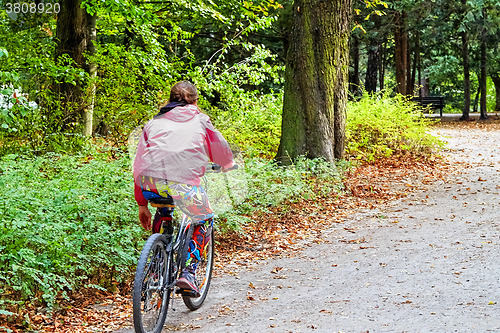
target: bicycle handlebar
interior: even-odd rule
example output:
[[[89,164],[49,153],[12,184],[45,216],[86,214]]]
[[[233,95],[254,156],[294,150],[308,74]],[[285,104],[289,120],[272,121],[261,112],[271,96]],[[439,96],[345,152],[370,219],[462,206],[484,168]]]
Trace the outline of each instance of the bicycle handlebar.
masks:
[[[208,172],[219,173],[222,171],[222,166],[219,165],[215,163],[211,163],[209,166],[208,170],[207,170]],[[239,166],[236,164],[226,170],[237,170]]]

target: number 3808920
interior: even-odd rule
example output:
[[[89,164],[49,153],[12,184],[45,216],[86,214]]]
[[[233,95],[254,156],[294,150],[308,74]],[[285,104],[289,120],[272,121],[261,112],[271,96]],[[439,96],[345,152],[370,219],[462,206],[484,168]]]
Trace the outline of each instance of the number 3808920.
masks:
[[[23,2],[17,2],[15,3],[6,3],[6,11],[8,14],[13,13],[19,14],[22,13],[26,14],[29,13],[35,14],[33,13],[45,14],[60,13],[60,7],[59,3],[41,3],[35,4],[37,3]]]

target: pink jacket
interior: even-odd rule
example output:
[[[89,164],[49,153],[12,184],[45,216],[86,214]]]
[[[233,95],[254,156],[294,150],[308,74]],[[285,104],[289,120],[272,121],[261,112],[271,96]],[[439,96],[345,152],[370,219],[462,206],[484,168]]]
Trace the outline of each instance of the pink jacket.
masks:
[[[136,186],[135,193],[136,200],[140,205],[146,204],[138,186],[138,176],[148,176],[191,185],[199,185],[207,167],[209,160],[226,168],[230,167],[234,164],[233,156],[228,143],[224,138],[213,126],[208,116],[201,112],[196,105],[190,104],[183,106],[178,106],[163,114],[156,116],[145,125],[139,142],[135,160],[133,173]]]

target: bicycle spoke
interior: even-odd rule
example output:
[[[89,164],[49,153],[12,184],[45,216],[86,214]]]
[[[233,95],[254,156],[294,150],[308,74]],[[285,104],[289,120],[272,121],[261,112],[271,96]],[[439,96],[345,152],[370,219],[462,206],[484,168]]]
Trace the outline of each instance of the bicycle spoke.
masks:
[[[136,328],[136,332],[147,333],[158,333],[161,331],[166,314],[171,291],[166,289],[166,283],[168,272],[168,254],[165,249],[164,237],[159,234],[151,236],[144,248],[139,261],[136,273],[136,279],[134,283],[134,325]]]

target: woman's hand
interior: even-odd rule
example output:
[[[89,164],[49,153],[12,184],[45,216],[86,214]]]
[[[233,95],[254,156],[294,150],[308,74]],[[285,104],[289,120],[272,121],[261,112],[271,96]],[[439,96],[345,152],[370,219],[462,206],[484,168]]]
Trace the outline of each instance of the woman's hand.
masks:
[[[227,168],[221,167],[223,173],[224,172],[228,172],[230,170],[237,170],[238,168],[238,164],[234,163],[234,160]]]
[[[139,219],[143,228],[147,230],[151,230],[152,226],[151,225],[151,221],[152,215],[150,211],[149,210],[147,205],[143,206],[139,206]]]
[[[228,172],[230,170],[236,169],[238,168],[234,160],[228,165],[225,166],[227,167],[221,167],[222,172]]]

